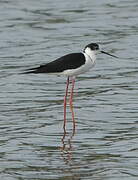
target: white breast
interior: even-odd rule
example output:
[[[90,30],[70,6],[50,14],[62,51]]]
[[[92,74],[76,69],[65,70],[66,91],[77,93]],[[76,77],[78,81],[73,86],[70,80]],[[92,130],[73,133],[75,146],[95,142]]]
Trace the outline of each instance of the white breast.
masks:
[[[61,73],[67,76],[76,76],[78,75],[86,72],[90,70],[88,69],[90,69],[95,65],[96,55],[95,57],[95,52],[90,50],[89,48],[86,48],[85,52],[83,53],[85,57],[86,60],[84,65],[80,66],[79,68],[75,69],[66,70],[63,72]]]

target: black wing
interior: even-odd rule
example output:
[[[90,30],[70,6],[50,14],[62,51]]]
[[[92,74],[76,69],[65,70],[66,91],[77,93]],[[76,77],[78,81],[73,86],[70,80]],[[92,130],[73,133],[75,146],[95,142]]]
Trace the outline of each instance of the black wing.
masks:
[[[64,71],[65,70],[71,69],[75,69],[79,67],[84,64],[85,64],[85,57],[83,53],[71,53],[73,54],[68,54],[57,59],[56,60],[41,66],[35,68],[29,69],[28,70],[28,71],[24,73],[26,74],[27,73],[59,73]]]

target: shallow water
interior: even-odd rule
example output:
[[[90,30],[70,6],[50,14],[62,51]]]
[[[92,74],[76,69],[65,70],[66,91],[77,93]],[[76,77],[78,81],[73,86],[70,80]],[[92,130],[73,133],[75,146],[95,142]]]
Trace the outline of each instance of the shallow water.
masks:
[[[138,179],[138,79],[137,51],[138,47],[137,29],[138,5],[136,0],[129,1],[117,0],[90,1],[92,0],[78,1],[80,0],[66,2],[62,0],[56,1],[32,0],[16,1],[5,0],[7,1],[0,1],[0,60],[1,64],[0,69],[0,179],[6,180],[21,179],[27,180],[30,179],[64,179],[68,180],[93,179],[98,180],[103,179],[119,179],[123,178],[128,180]],[[50,61],[67,53],[78,52],[86,45],[91,42],[98,42],[103,49],[120,57],[118,60],[105,55],[98,55],[96,66],[89,72],[78,77],[76,81],[74,99],[74,105],[75,119],[77,123],[76,131],[75,135],[71,138],[72,132],[72,122],[69,107],[67,113],[67,129],[68,133],[63,142],[63,99],[65,88],[66,78],[47,75],[20,75],[24,70]]]

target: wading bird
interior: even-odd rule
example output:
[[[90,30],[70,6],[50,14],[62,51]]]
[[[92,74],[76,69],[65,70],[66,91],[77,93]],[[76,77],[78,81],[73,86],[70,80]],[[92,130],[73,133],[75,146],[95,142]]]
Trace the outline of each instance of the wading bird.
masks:
[[[90,43],[84,48],[83,52],[77,53],[73,53],[65,55],[55,60],[44,65],[39,65],[41,66],[33,68],[27,70],[24,74],[36,73],[34,74],[43,73],[52,74],[63,75],[67,76],[66,89],[64,99],[64,122],[63,129],[64,127],[64,132],[66,132],[66,108],[68,92],[69,85],[70,81],[72,81],[72,85],[70,97],[69,101],[70,105],[71,113],[72,113],[73,127],[74,133],[75,131],[75,122],[73,108],[73,93],[75,82],[75,77],[79,75],[86,72],[94,66],[96,58],[97,53],[103,53],[109,55],[113,57],[118,58],[117,56],[113,55],[99,49],[99,45],[96,43]]]

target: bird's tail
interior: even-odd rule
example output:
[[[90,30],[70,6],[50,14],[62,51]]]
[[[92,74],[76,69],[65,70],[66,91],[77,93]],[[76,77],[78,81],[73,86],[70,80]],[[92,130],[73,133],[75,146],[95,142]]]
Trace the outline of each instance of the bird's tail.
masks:
[[[41,65],[41,66],[29,69],[28,69],[24,72],[21,74],[28,74],[35,73],[33,74],[43,73],[47,73],[45,66]]]
[[[28,69],[24,72],[20,74],[29,74],[34,73],[35,74],[40,73],[40,71],[38,67],[34,68]]]

